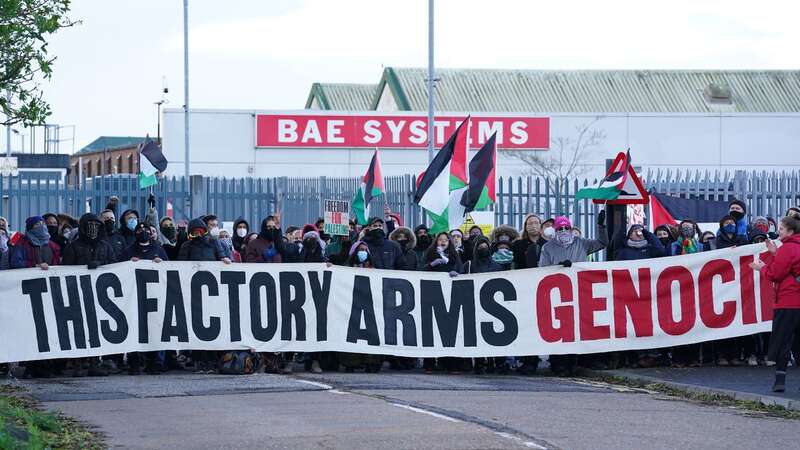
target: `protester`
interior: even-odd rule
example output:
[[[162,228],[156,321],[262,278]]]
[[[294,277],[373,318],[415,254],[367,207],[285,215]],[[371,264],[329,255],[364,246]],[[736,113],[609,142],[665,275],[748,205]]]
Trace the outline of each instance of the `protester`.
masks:
[[[755,270],[763,271],[766,279],[775,284],[776,294],[773,312],[772,329],[768,355],[768,359],[775,362],[775,379],[772,391],[777,392],[784,392],[787,365],[794,335],[800,333],[800,220],[790,215],[781,219],[778,233],[782,244],[779,249],[772,241],[767,241],[768,254],[763,261],[757,260],[749,265]]]
[[[554,227],[555,221],[553,218],[549,218],[542,223],[542,239],[546,241],[550,240],[554,237],[556,232]]]
[[[420,224],[414,228],[414,232],[417,242],[415,247],[415,251],[417,255],[417,258],[421,265],[423,264],[426,252],[431,245],[432,241],[430,236],[428,227],[424,224]]]
[[[245,219],[240,217],[234,222],[233,227],[233,233],[232,237],[233,249],[240,253],[243,258],[246,253],[246,246],[245,239],[249,233],[250,229],[250,225]]]
[[[48,231],[41,216],[33,216],[26,219],[26,231],[15,243],[9,256],[9,262],[10,268],[25,268],[38,267],[46,271],[50,265],[55,265],[60,264],[61,259],[60,250],[57,244],[51,241]]]
[[[159,222],[159,226],[158,241],[170,260],[177,260],[180,246],[183,242],[180,242],[177,231],[172,218],[168,217],[162,217]]]
[[[202,219],[205,224],[208,231],[209,240],[218,247],[218,249],[226,258],[231,259],[232,255],[230,250],[223,245],[219,240],[219,235],[221,228],[219,225],[219,221],[217,216],[213,214],[206,214]]]
[[[490,237],[491,241],[492,259],[501,266],[503,270],[511,270],[514,260],[514,255],[512,251],[512,243],[519,239],[519,234],[516,229],[506,225],[500,225],[492,230]]]
[[[705,245],[698,241],[697,236],[699,232],[699,227],[692,219],[684,219],[679,223],[678,230],[679,236],[677,240],[671,244],[670,253],[672,256],[698,253],[708,249]]]
[[[5,270],[10,268],[9,255],[10,251],[9,246],[9,238],[8,233],[6,229],[0,226],[0,270]]]
[[[797,219],[800,219],[800,207],[795,206],[788,208],[784,216],[788,216],[793,217]]]
[[[748,244],[747,232],[743,235],[739,234],[739,226],[735,217],[731,215],[726,215],[720,220],[719,225],[720,227],[715,240],[716,245],[716,249],[721,249],[744,245]]]
[[[478,237],[484,236],[483,231],[481,227],[477,225],[472,225],[469,229],[464,241],[465,247],[468,253],[475,249],[474,248],[475,242]],[[471,253],[468,255],[470,260],[473,255]]]
[[[415,249],[417,243],[416,238],[413,232],[409,227],[400,227],[396,228],[389,234],[389,239],[397,243],[400,248],[402,253],[398,265],[397,270],[408,270],[413,271],[418,269],[419,263]]]
[[[370,251],[374,268],[391,270],[400,268],[403,252],[398,243],[387,238],[386,233],[383,228],[384,220],[378,217],[374,217],[369,220],[367,225],[364,230],[364,236],[362,240],[370,247]]]
[[[777,223],[776,223],[774,218],[768,216],[767,219],[769,225],[768,228],[768,237],[773,240],[778,239],[778,232],[777,234],[778,228]]]
[[[116,228],[115,212],[111,209],[108,208],[101,211],[100,218],[103,223],[103,239],[111,245],[118,259],[122,254],[122,253],[129,245],[126,240]]]
[[[520,238],[514,241],[511,246],[514,257],[514,269],[521,269],[538,267],[538,262],[541,251],[541,247],[547,242],[542,236],[542,225],[540,217],[535,214],[528,214],[525,218]]]
[[[699,241],[703,244],[703,248],[706,250],[716,249],[716,236],[713,232],[709,231],[703,232]]]
[[[669,227],[665,225],[660,225],[655,228],[655,236],[661,243],[664,247],[668,255],[672,255],[672,243],[676,241]]]
[[[123,212],[121,216],[120,233],[125,242],[125,248],[126,248],[135,242],[135,238],[134,231],[139,222],[139,215],[137,211],[133,209],[128,209]]]
[[[450,234],[455,250],[462,262],[467,260],[472,256],[467,254],[466,249],[464,245],[464,239],[463,232],[459,229],[454,229],[450,231]]]
[[[729,204],[729,215],[734,218],[734,222],[736,227],[736,235],[746,240],[750,231],[750,227],[746,215],[747,209],[746,204],[742,201],[734,198]]]
[[[571,230],[572,226],[571,221],[566,216],[559,216],[553,220],[555,235],[542,248],[539,263],[539,267],[559,265],[570,268],[574,262],[585,262],[589,255],[605,248],[608,244],[608,237],[605,222],[605,210],[598,213],[597,224],[597,233],[598,239],[591,239],[575,237]],[[552,372],[559,376],[570,376],[574,374],[577,361],[577,355],[551,355],[549,360]]]

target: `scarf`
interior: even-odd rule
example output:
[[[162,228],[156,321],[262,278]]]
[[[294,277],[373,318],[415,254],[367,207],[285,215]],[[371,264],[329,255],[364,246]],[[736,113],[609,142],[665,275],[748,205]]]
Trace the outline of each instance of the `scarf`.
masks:
[[[696,239],[683,239],[681,243],[681,255],[698,253],[699,251]]]
[[[27,231],[26,235],[33,245],[39,247],[47,245],[50,239],[50,236],[48,231],[45,227],[41,226],[39,227],[35,227]]]
[[[573,243],[575,236],[570,229],[569,230],[556,232],[556,236],[555,238],[557,243],[563,247],[567,247]]]
[[[492,260],[499,264],[510,264],[513,260],[513,252],[507,249],[501,249],[492,254]]]
[[[639,249],[645,248],[648,244],[649,243],[645,240],[636,240],[628,239],[627,244],[628,246],[632,248]]]

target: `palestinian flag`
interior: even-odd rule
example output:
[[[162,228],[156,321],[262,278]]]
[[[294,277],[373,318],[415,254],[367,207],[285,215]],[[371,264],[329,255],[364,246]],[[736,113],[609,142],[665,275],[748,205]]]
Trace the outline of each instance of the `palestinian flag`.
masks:
[[[688,219],[693,220],[699,224],[708,224],[708,226],[700,226],[704,229],[717,227],[719,218],[728,214],[729,206],[728,201],[706,200],[702,198],[684,198],[658,193],[652,190],[649,197],[650,217],[650,225],[651,231],[661,225],[677,225],[681,220]]]
[[[458,227],[464,219],[464,208],[460,203],[461,197],[467,188],[467,178],[466,165],[470,117],[468,116],[458,127],[445,144],[438,152],[425,171],[419,178],[415,195],[415,202],[425,209],[434,222],[430,232],[449,231],[450,227]]]
[[[465,208],[465,212],[470,212],[476,209],[484,208],[496,202],[496,178],[495,174],[496,166],[496,131],[486,142],[472,159],[469,164],[469,183],[467,189],[461,197],[460,204]]]
[[[611,168],[611,172],[594,187],[589,187],[580,189],[576,192],[575,199],[614,200],[618,198],[621,194],[633,194],[633,192],[628,193],[622,188],[625,186],[628,176],[630,164],[630,151],[628,150],[622,159],[621,163],[616,164]]]
[[[139,185],[141,189],[143,189],[157,184],[156,172],[165,172],[168,163],[159,146],[153,141],[148,139],[141,148],[139,158],[139,166],[140,170],[138,175]]]
[[[352,204],[352,209],[356,217],[359,224],[366,225],[369,218],[369,206],[371,199],[384,194],[384,183],[378,155],[378,150],[376,149],[367,172],[363,177],[359,188],[356,192]]]

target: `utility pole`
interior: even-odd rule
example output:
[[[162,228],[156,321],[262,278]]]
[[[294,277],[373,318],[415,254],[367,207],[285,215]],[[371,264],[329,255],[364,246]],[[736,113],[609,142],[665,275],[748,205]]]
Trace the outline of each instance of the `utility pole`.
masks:
[[[432,162],[434,155],[434,145],[435,141],[434,132],[434,79],[435,75],[434,70],[434,0],[428,0],[428,72],[427,79],[428,101],[428,162]]]
[[[183,0],[183,7],[184,35],[184,125],[185,165],[185,182],[189,183],[190,169],[190,152],[189,129],[189,69],[188,46],[188,0]]]

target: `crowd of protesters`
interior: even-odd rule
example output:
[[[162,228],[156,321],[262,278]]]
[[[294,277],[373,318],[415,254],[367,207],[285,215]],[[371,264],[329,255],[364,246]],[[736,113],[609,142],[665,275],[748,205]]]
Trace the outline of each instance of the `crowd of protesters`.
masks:
[[[702,364],[731,365],[776,365],[776,387],[781,389],[796,329],[800,326],[800,246],[800,208],[790,208],[780,222],[766,216],[748,220],[745,203],[733,199],[716,232],[703,232],[693,220],[656,226],[653,233],[638,224],[620,226],[609,240],[603,210],[597,215],[596,239],[585,238],[566,216],[547,218],[528,213],[520,231],[508,226],[497,226],[487,237],[480,226],[432,234],[424,224],[411,229],[402,225],[402,219],[386,209],[384,217],[373,217],[363,227],[351,222],[348,236],[328,236],[323,229],[324,221],[282,229],[280,215],[267,216],[254,228],[244,218],[234,222],[232,231],[223,230],[217,217],[209,214],[179,226],[170,216],[159,219],[152,195],[145,215],[131,208],[118,213],[119,200],[114,197],[99,215],[88,213],[76,220],[66,215],[50,213],[26,219],[25,230],[10,238],[7,221],[0,216],[0,270],[38,267],[45,270],[52,265],[83,265],[91,269],[119,261],[220,261],[226,264],[244,263],[323,263],[360,268],[442,272],[453,276],[550,266],[570,267],[574,263],[593,260],[593,254],[608,247],[614,260],[635,260],[690,254],[766,241],[770,257],[753,265],[754,270],[764,270],[778,291],[773,332],[663,349],[582,355],[550,355],[550,369],[557,375],[571,376],[579,366],[595,369],[662,366],[694,367]],[[535,374],[540,364],[540,357],[450,358],[402,358],[323,352],[319,353],[259,355],[260,363],[270,372],[291,373],[295,361],[301,362],[308,371],[336,370],[377,372],[386,361],[395,369],[405,370],[420,366],[425,371]],[[213,351],[149,352],[149,353],[23,363],[25,376],[103,376],[125,370],[132,374],[161,372],[173,368],[208,373],[218,371],[223,352]],[[778,250],[772,241],[778,239],[784,244]]]

